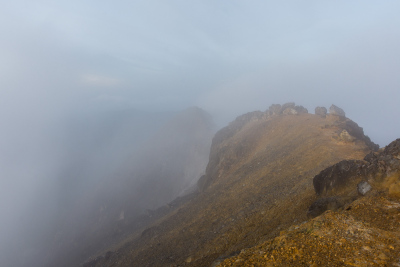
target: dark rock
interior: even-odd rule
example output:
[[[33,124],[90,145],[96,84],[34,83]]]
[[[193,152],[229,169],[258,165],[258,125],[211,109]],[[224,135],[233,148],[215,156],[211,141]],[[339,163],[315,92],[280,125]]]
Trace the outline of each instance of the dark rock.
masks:
[[[345,188],[349,183],[353,181],[357,178],[361,176],[362,172],[362,167],[365,163],[364,161],[354,160],[344,160],[322,171],[314,177],[313,182],[314,188],[317,194],[317,195],[326,194],[332,191],[336,191]]]
[[[286,115],[296,115],[299,113],[293,108],[285,108],[287,109],[283,110],[283,114]]]
[[[336,197],[328,197],[324,198],[321,198],[313,202],[309,208],[308,213],[307,211],[307,216],[313,218],[320,215],[326,211],[328,210],[332,210],[334,211],[342,207],[348,202],[349,202],[349,199]]]
[[[317,115],[325,118],[327,114],[327,109],[324,107],[316,107],[315,110],[315,115]]]
[[[356,139],[364,141],[369,148],[374,151],[376,151],[379,149],[379,145],[376,144],[371,141],[369,137],[364,134],[363,128],[353,121],[342,116],[343,120],[335,121],[335,126],[347,131],[349,135],[356,138]]]
[[[272,104],[269,108],[269,110],[268,108],[270,114],[273,115],[277,115],[282,113],[282,108],[280,104]]]
[[[307,114],[308,112],[308,110],[304,107],[300,105],[296,106],[294,108],[297,112],[299,114]]]
[[[382,182],[387,177],[400,172],[400,138],[391,143],[381,152],[372,152],[365,156],[364,161],[356,160],[344,160],[322,171],[314,177],[313,182],[314,188],[317,195],[326,195],[339,194],[345,192],[352,195],[355,190],[355,182],[357,185],[358,192],[363,195],[370,190],[371,185],[364,181],[371,179],[375,182]],[[385,188],[390,185],[384,185]]]
[[[343,111],[344,110],[334,105],[331,105],[330,110],[329,108],[329,113],[332,115],[340,116],[345,117],[345,112]]]
[[[364,181],[360,182],[357,186],[357,190],[359,194],[363,196],[373,188],[371,186],[367,181]]]
[[[283,104],[281,108],[282,113],[285,109],[289,108],[293,108],[295,107],[295,103],[293,102],[289,102],[284,104]]]
[[[294,102],[288,102],[290,103],[285,103],[281,108],[281,113],[285,114],[286,115],[293,115],[304,114],[308,113],[308,110],[302,106],[296,106]]]
[[[395,158],[400,160],[400,138],[392,142],[387,146],[385,148],[383,152],[384,155],[390,155]]]

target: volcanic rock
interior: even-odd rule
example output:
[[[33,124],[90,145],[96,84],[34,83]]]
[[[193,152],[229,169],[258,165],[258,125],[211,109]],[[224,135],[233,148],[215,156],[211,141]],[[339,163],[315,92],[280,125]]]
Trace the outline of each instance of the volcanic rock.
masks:
[[[299,114],[307,114],[308,112],[308,110],[304,107],[300,105],[295,106],[294,108],[297,112]]]
[[[290,102],[283,104],[281,108],[282,113],[285,109],[289,108],[293,108],[294,110],[295,106],[295,103],[293,102]]]
[[[334,105],[331,105],[330,110],[329,108],[329,113],[332,115],[340,116],[345,117],[345,113],[344,110]]]
[[[269,108],[268,110],[271,116],[272,115],[277,115],[281,114],[282,110],[282,106],[279,104],[272,104]]]
[[[315,108],[315,115],[318,115],[324,118],[326,117],[327,113],[327,109],[324,107],[319,107],[319,106]]]
[[[293,108],[286,108],[283,112],[283,114],[288,115],[296,115],[299,113]]]

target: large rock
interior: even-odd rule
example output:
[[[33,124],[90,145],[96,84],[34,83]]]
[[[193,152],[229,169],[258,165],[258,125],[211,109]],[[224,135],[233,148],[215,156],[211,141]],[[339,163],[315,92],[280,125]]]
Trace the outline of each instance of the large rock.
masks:
[[[284,104],[283,104],[281,108],[282,112],[286,109],[289,108],[294,108],[295,106],[295,102],[289,102]]]
[[[283,114],[286,115],[296,115],[299,113],[293,108],[285,108],[287,109],[283,110]]]
[[[308,112],[308,110],[304,107],[300,105],[295,106],[294,108],[297,112],[297,114],[307,114]]]
[[[325,118],[327,114],[327,109],[324,107],[319,107],[319,106],[315,108],[315,115],[321,116],[321,117]]]
[[[348,184],[352,183],[360,176],[362,171],[362,167],[365,163],[364,161],[356,160],[344,160],[322,171],[317,175],[313,179],[313,184],[317,195],[330,195],[336,193],[340,190],[345,189]]]
[[[286,115],[290,115],[307,114],[308,112],[308,110],[302,106],[296,106],[294,102],[290,102],[282,105],[281,109],[281,113],[285,114]]]
[[[366,156],[363,161],[357,160],[344,160],[322,171],[312,179],[315,191],[319,196],[346,195],[356,195],[357,191],[362,195],[370,190],[369,185],[375,184],[381,189],[388,190],[394,192],[398,185],[400,185],[400,180],[399,176],[400,172],[400,138],[391,143],[381,152],[372,152]]]
[[[279,104],[272,104],[269,108],[268,110],[271,116],[272,115],[277,115],[282,113],[282,106]]]
[[[330,110],[329,108],[329,113],[332,115],[340,116],[345,117],[345,113],[344,110],[334,105],[331,105]]]

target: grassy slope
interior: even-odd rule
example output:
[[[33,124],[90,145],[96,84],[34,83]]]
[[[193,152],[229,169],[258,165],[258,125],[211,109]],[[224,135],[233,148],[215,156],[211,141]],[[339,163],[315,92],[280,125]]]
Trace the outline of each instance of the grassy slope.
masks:
[[[282,115],[256,120],[251,120],[243,126],[230,133],[211,149],[210,162],[207,171],[210,180],[210,186],[184,206],[165,217],[142,235],[121,247],[116,253],[110,253],[100,261],[92,262],[92,266],[168,266],[172,265],[209,266],[218,258],[238,254],[241,249],[255,245],[279,234],[280,230],[306,220],[306,210],[315,198],[311,179],[325,168],[343,159],[362,159],[370,149],[361,141],[346,143],[337,138],[342,129],[338,125],[339,118],[335,116],[324,118],[310,114],[300,115]]]

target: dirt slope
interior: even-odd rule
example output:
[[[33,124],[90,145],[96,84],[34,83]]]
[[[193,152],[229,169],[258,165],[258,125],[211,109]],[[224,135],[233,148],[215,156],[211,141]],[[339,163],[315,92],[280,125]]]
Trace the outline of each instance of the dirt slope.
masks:
[[[109,252],[103,256],[89,262],[85,266],[208,266],[218,264],[225,258],[239,254],[243,248],[250,247],[277,236],[282,229],[306,220],[307,209],[316,198],[312,182],[313,177],[327,167],[344,159],[362,159],[373,147],[369,139],[362,134],[362,130],[353,122],[343,117],[331,115],[324,117],[305,113],[294,115],[276,115],[266,112],[253,112],[240,117],[215,135],[210,154],[210,159],[205,176],[199,182],[201,192],[180,208],[166,216],[142,233],[140,237],[134,238],[114,251]],[[344,129],[349,133],[357,132],[357,137],[342,139]]]
[[[384,193],[359,199],[340,211],[327,211],[322,215],[311,220],[291,227],[275,238],[255,247],[243,251],[237,256],[226,260],[218,266],[400,266],[400,199],[391,199]]]

